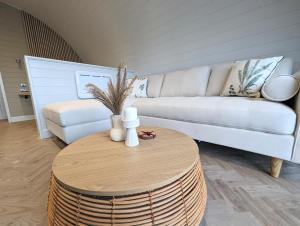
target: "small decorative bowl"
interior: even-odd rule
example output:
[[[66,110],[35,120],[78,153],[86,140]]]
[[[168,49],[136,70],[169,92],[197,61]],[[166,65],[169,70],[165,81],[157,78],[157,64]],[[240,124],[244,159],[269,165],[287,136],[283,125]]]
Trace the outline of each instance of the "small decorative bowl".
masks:
[[[147,140],[154,139],[156,137],[156,133],[153,131],[141,131],[139,132],[138,133],[138,137],[143,140]]]

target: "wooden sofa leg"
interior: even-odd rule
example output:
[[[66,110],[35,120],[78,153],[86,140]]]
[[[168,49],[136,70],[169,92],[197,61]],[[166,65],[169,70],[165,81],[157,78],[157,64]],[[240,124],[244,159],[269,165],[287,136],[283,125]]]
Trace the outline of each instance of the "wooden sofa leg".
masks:
[[[270,173],[272,177],[278,178],[280,174],[281,169],[283,161],[282,159],[274,158],[276,157],[271,157],[271,173]]]

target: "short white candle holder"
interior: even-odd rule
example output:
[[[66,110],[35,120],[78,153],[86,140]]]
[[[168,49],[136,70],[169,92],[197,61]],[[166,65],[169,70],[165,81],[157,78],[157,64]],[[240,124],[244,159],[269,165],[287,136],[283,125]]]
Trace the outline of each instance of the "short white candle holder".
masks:
[[[130,147],[133,147],[138,145],[139,143],[139,141],[136,129],[140,124],[139,118],[136,118],[138,119],[127,121],[128,120],[123,120],[123,125],[126,130],[126,135],[125,144]]]

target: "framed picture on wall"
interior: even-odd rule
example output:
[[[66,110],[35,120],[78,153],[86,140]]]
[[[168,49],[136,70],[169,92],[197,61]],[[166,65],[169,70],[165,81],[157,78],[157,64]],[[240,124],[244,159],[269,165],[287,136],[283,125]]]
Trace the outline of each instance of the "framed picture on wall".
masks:
[[[95,85],[103,90],[106,90],[108,82],[111,77],[111,75],[106,74],[102,73],[85,71],[76,71],[76,82],[77,92],[78,98],[83,99],[89,99],[94,98],[93,95],[90,94],[86,86],[90,83]]]

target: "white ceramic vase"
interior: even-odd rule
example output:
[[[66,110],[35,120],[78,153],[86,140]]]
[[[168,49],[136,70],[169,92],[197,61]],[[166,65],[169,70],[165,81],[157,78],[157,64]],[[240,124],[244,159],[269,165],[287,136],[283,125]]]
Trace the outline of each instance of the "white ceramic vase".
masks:
[[[121,115],[112,115],[111,117],[112,129],[110,131],[110,136],[113,141],[124,141],[125,139],[125,129],[124,129],[121,117]]]

